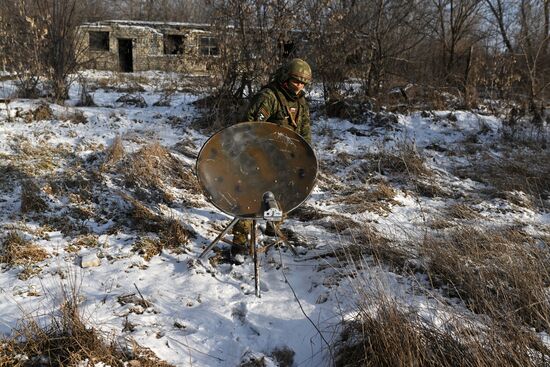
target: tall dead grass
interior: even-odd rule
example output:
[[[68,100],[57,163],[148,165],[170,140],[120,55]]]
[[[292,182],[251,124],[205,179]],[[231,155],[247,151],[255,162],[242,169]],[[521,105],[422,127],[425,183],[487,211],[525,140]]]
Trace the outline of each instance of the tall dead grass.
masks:
[[[21,195],[21,212],[25,213],[32,212],[41,212],[47,209],[49,207],[45,201],[41,196],[41,191],[37,184],[31,179],[27,179],[22,182]]]
[[[164,147],[158,143],[154,143],[145,146],[135,153],[131,155],[125,162],[125,181],[128,186],[133,187],[142,188],[148,190],[160,190],[165,198],[169,199],[168,186],[186,190],[197,194],[201,192],[200,187],[196,178],[192,171],[184,166],[183,162],[175,157]]]
[[[113,337],[108,338],[92,326],[86,324],[78,307],[78,295],[74,289],[70,288],[70,293],[63,293],[63,299],[58,312],[51,314],[44,323],[36,317],[28,316],[21,320],[18,327],[13,330],[13,335],[9,338],[0,339],[0,367],[50,366],[54,367],[77,366],[86,361],[92,365],[109,365],[113,367],[137,366],[144,367],[170,367],[173,366],[157,358],[153,352],[138,345],[133,341],[116,341]]]
[[[367,189],[360,189],[354,188],[343,192],[341,196],[338,196],[335,201],[346,206],[342,209],[346,212],[351,213],[358,213],[367,211],[376,213],[383,216],[389,212],[391,207],[397,203],[394,199],[396,192],[390,185],[383,183],[372,185]]]
[[[367,367],[372,366],[403,367],[408,366],[451,367],[462,366],[477,367],[512,366],[522,367],[547,366],[550,361],[550,349],[542,344],[533,333],[515,330],[516,334],[498,325],[482,325],[459,316],[454,316],[437,326],[421,316],[417,311],[401,306],[399,302],[384,295],[373,295],[360,301],[356,316],[352,321],[345,323],[341,339],[336,344],[336,357],[335,366],[340,367]]]
[[[10,267],[20,265],[30,265],[44,260],[49,257],[48,252],[30,241],[25,239],[17,232],[9,232],[0,245],[0,263],[4,263]]]
[[[102,169],[105,169],[117,163],[123,158],[125,153],[124,148],[121,136],[117,135],[109,147],[107,148],[104,161],[102,165]]]
[[[365,162],[368,166],[369,171],[376,171],[382,175],[391,174],[405,175],[415,177],[423,176],[428,177],[433,175],[433,172],[426,166],[424,157],[420,153],[414,144],[410,143],[402,143],[393,150],[389,151],[382,149],[376,153],[369,153],[364,158]]]
[[[523,200],[519,202],[509,195],[505,197],[519,205],[530,207],[536,207],[548,209],[548,201],[550,198],[550,149],[531,149],[524,147],[521,149],[512,149],[507,153],[503,153],[503,157],[488,156],[483,159],[472,160],[471,166],[458,169],[457,172],[460,176],[470,177],[475,180],[489,184],[493,187],[497,196],[516,191],[524,192],[528,197],[527,203]]]
[[[451,294],[461,297],[470,309],[477,313],[484,314],[503,322],[513,320],[519,325],[527,325],[540,330],[550,331],[550,297],[548,293],[548,287],[550,283],[550,246],[543,241],[537,241],[522,231],[512,228],[487,228],[457,227],[440,236],[428,238],[421,246],[421,252],[427,259],[428,271],[436,285],[446,287]]]

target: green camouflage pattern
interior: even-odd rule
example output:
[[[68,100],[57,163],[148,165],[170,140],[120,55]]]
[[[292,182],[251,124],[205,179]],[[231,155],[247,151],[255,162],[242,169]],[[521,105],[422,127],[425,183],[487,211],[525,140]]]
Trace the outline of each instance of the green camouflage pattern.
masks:
[[[311,144],[311,126],[309,108],[305,98],[305,94],[302,90],[297,96],[292,96],[290,92],[283,88],[280,83],[272,82],[255,95],[246,113],[245,121],[262,121],[271,122],[290,129],[301,135],[307,142]]]
[[[308,63],[301,59],[295,58],[288,63],[285,67],[286,75],[286,79],[293,78],[305,84],[310,84],[312,77],[312,72],[310,67]]]
[[[311,125],[309,107],[305,98],[305,94],[302,90],[298,95],[294,95],[282,86],[289,78],[294,78],[307,84],[311,81],[312,76],[311,69],[307,63],[300,59],[293,59],[276,73],[274,80],[253,97],[245,116],[245,121],[262,121],[271,122],[290,129],[298,133],[310,144],[312,143],[311,134]],[[252,221],[248,220],[239,220],[233,228],[233,241],[236,252],[246,246],[247,237],[251,230]]]

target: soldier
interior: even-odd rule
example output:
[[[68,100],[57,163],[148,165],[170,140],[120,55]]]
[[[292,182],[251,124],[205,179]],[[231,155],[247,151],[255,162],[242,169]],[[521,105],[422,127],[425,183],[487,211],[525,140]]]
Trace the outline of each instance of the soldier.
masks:
[[[304,87],[311,82],[312,76],[311,68],[304,60],[295,58],[277,70],[269,83],[260,90],[252,99],[245,117],[245,121],[258,121],[275,123],[295,131],[311,144],[311,133],[309,109],[305,96]],[[251,220],[241,220],[233,227],[233,253],[245,253],[248,233],[251,229]],[[275,235],[274,229],[269,226],[265,230],[266,235]]]

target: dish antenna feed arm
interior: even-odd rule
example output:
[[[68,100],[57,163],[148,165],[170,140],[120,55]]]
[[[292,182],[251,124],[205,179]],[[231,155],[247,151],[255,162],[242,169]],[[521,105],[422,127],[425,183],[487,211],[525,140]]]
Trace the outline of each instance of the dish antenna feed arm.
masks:
[[[243,122],[221,130],[208,139],[199,152],[196,168],[199,183],[206,197],[216,207],[234,218],[198,257],[203,258],[231,229],[241,219],[252,220],[252,229],[248,240],[254,260],[256,296],[260,297],[259,280],[258,245],[256,238],[257,220],[264,220],[271,223],[276,235],[296,255],[296,250],[286,241],[285,237],[273,222],[281,221],[285,213],[292,211],[305,201],[313,189],[318,169],[317,158],[311,146],[298,134],[291,130],[272,123],[258,122]]]

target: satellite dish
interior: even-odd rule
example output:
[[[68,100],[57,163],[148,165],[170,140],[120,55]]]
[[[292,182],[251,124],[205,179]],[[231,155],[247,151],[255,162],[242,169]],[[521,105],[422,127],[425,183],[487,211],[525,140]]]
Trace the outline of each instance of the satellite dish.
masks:
[[[196,169],[200,185],[210,202],[220,210],[235,217],[250,219],[263,219],[263,195],[267,192],[273,193],[283,213],[290,212],[306,200],[313,189],[318,169],[317,157],[311,147],[297,132],[270,122],[242,122],[223,129],[208,139],[199,152]]]

